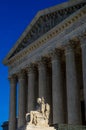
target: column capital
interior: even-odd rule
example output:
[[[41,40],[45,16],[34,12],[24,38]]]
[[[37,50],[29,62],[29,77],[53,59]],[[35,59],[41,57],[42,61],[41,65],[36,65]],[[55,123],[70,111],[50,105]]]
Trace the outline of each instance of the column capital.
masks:
[[[63,48],[65,48],[64,52],[65,50],[65,55],[66,55],[74,51],[75,51],[76,47],[77,47],[78,39],[77,40],[73,39],[70,39],[67,45]]]
[[[81,46],[82,47],[86,46],[86,32],[81,36],[79,37]]]
[[[26,77],[26,71],[25,70],[21,70],[21,71],[17,73],[18,79],[25,79]]]
[[[55,48],[55,49],[51,51],[50,56],[52,60],[56,60],[58,56],[60,59],[62,54],[62,53],[60,49]]]
[[[28,74],[35,72],[36,72],[36,65],[34,63],[30,63],[27,67],[26,71],[27,71]]]
[[[47,63],[47,58],[46,57],[42,57],[38,59],[40,60],[37,61],[39,67],[42,66],[46,65]]]
[[[8,77],[9,81],[12,83],[16,83],[17,81],[17,76],[16,75],[12,75]]]

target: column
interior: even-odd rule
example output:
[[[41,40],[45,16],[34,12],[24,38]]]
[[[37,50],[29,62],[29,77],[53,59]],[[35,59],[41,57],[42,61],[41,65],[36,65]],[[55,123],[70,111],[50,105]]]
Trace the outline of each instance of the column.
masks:
[[[19,89],[19,95],[18,99],[19,97],[18,102],[18,128],[24,126],[26,121],[25,117],[26,113],[26,101],[25,103],[26,99],[25,86],[26,88],[25,84],[26,86],[26,77],[25,72],[21,71],[18,75]]]
[[[41,60],[40,62],[39,60],[38,67],[39,81],[39,95],[40,99],[41,97],[45,97],[44,98],[46,102],[47,96],[47,89],[46,91],[47,85],[47,76],[46,63],[44,60]]]
[[[30,112],[30,111],[35,109],[36,105],[35,107],[36,103],[36,98],[35,94],[36,90],[35,92],[36,87],[35,89],[36,85],[36,69],[34,65],[32,63],[28,68],[28,112]]]
[[[53,108],[52,110],[52,72],[51,61],[48,61],[47,75],[47,93],[48,97],[47,95],[47,101],[45,102],[49,103],[50,107],[50,115],[49,118],[50,116],[49,123],[49,124],[53,124],[53,120],[52,116],[53,118],[52,112]]]
[[[85,109],[85,121],[86,119],[86,36],[85,36],[80,39],[82,52],[82,66],[83,68],[82,67],[83,73],[83,91],[84,95]]]
[[[9,122],[9,130],[16,130],[16,89],[17,81],[15,76],[13,76],[9,78],[10,84],[10,109]]]
[[[51,61],[48,61],[47,74],[47,89],[46,87],[47,91],[47,101],[45,101],[51,105],[52,105],[52,72]]]
[[[52,94],[53,102],[52,100],[53,104],[53,124],[62,123],[64,123],[64,114],[63,99],[63,89],[62,82],[61,67],[61,58],[60,60],[61,56],[60,58],[60,53],[58,50],[52,53],[52,60],[51,58],[52,66]]]
[[[68,117],[68,124],[81,124],[81,111],[80,96],[80,89],[78,84],[77,81],[76,67],[75,63],[74,48],[72,44],[68,45],[65,49],[66,61],[66,77],[67,93],[67,101]]]

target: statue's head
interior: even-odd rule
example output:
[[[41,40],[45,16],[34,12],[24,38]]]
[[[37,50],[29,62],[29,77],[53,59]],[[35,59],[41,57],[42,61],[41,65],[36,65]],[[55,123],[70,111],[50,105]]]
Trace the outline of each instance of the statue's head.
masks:
[[[40,99],[42,98],[37,98],[37,103],[40,104],[42,100]]]

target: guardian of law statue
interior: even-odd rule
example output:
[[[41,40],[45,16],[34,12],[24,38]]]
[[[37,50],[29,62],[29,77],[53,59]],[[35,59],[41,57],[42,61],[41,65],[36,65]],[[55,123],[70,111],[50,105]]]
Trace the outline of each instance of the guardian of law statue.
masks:
[[[50,130],[54,130],[54,128],[53,127],[49,127],[49,120],[50,110],[50,106],[47,102],[46,104],[43,97],[42,98],[38,98],[37,101],[38,104],[37,109],[36,111],[30,111],[30,113],[27,113],[26,116],[27,125],[26,126],[26,130],[43,130],[41,129]],[[29,118],[30,116],[30,120],[28,123]]]

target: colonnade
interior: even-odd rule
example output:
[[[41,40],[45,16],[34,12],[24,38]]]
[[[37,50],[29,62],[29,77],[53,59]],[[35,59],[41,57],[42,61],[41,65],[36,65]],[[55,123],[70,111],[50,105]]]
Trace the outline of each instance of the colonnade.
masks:
[[[16,93],[17,81],[19,85],[18,98],[18,128],[23,126],[26,123],[25,118],[26,113],[31,111],[30,110],[35,110],[35,105],[37,96],[40,97],[44,97],[47,102],[51,104],[52,114],[53,124],[61,123],[76,124],[80,124],[82,123],[81,114],[80,94],[80,89],[78,84],[76,67],[75,56],[76,46],[80,46],[82,58],[83,86],[83,90],[85,106],[85,112],[86,110],[86,62],[86,37],[85,37],[81,39],[77,43],[77,45],[75,41],[71,42],[60,50],[61,49],[56,49],[46,57],[42,58],[34,64],[32,63],[24,70],[15,75],[13,75],[9,78],[10,82],[10,113],[9,126],[9,130],[16,130],[16,124],[15,126],[16,120]],[[63,97],[65,97],[65,93],[63,86],[62,71],[61,58],[63,54],[66,67],[65,65],[66,88],[65,86],[66,91],[66,95],[67,99]],[[26,80],[26,76],[28,81],[27,96],[26,96],[25,90]],[[48,75],[49,69],[51,70],[51,75]],[[36,95],[36,88],[38,92],[38,95]],[[25,99],[27,97],[27,105],[25,101]],[[65,115],[65,107],[66,109],[66,118]],[[38,77],[38,84],[37,81],[37,75]],[[64,100],[66,100],[66,105]],[[50,69],[49,66],[48,66],[50,63]],[[86,113],[85,116],[86,118]],[[67,116],[67,121],[66,119]]]

